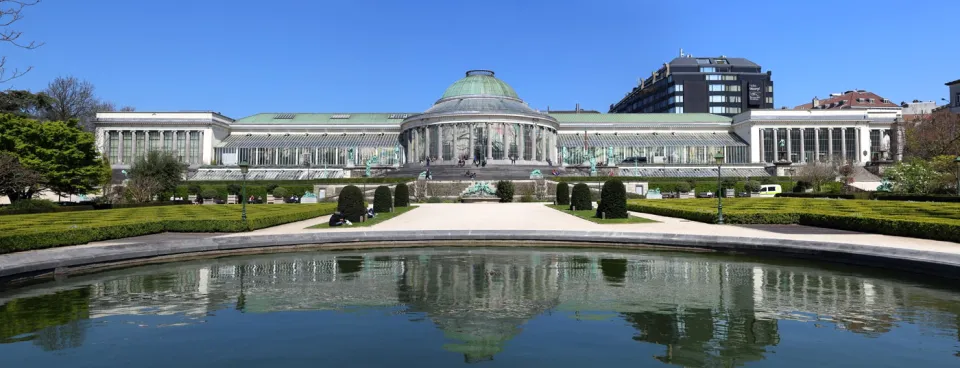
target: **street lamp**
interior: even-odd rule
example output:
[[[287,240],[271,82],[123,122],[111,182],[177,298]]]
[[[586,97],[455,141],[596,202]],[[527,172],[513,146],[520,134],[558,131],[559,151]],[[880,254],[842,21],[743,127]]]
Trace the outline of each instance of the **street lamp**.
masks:
[[[238,165],[242,174],[243,179],[242,186],[242,213],[241,218],[245,223],[247,219],[246,212],[246,208],[247,198],[245,188],[246,177],[249,169],[249,165],[246,161],[242,161]]]
[[[960,196],[960,156],[957,156],[954,161],[957,165],[957,195]]]
[[[721,171],[721,167],[724,160],[724,156],[722,151],[718,151],[714,158],[716,162],[718,169],[718,182],[717,180],[718,188],[717,196],[718,202],[718,208],[717,206],[718,213],[717,220],[717,224],[723,224],[722,202]]]

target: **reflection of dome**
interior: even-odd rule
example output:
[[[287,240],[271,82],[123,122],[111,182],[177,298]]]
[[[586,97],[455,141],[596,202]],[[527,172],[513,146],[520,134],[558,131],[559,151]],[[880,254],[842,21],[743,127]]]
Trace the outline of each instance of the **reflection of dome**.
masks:
[[[463,96],[474,96],[479,95],[505,97],[520,99],[514,89],[504,82],[494,77],[494,72],[487,70],[472,70],[466,72],[466,76],[452,84],[444,93],[441,99]]]

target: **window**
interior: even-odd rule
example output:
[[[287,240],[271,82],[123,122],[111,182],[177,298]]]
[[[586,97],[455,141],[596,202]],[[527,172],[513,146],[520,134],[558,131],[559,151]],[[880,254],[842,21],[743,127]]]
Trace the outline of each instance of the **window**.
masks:
[[[769,93],[773,93],[773,89],[772,85],[768,85],[767,87],[766,85],[766,92]]]
[[[708,86],[708,90],[712,92],[721,92],[725,91],[724,85],[720,84],[711,84]]]
[[[802,160],[800,158],[802,153],[801,150],[801,128],[791,128],[790,131],[790,140],[789,138],[790,150],[789,156],[791,162],[799,162]]]
[[[670,86],[667,90],[667,94],[673,94],[675,89],[675,87],[674,86]]]
[[[960,92],[958,92],[955,97],[955,104],[953,104],[957,107],[960,107]]]
[[[741,108],[739,107],[727,107],[727,113],[730,114],[737,114],[741,113]]]
[[[741,90],[741,86],[739,85],[729,85],[727,89],[727,91],[732,92],[740,92]]]
[[[675,85],[675,91],[678,92],[683,92],[683,84],[679,84]],[[957,95],[960,96],[960,94]]]
[[[680,95],[678,95],[674,97],[675,102],[678,103],[683,103],[684,101],[684,96]]]
[[[696,60],[698,64],[710,64],[710,59],[702,58],[701,58],[696,59]]]
[[[722,106],[710,106],[709,111],[712,114],[724,114],[726,109]]]
[[[765,101],[767,104],[771,104],[772,106],[773,102],[773,97],[768,97],[770,96],[766,97],[765,96]]]
[[[814,128],[806,128],[803,132],[803,140],[804,144],[803,149],[803,158],[804,162],[814,162],[815,140],[815,132]]]
[[[133,155],[132,144],[133,136],[132,132],[126,131],[122,133],[122,149],[123,153],[121,158],[123,163],[131,164],[133,161],[132,159]]]
[[[857,139],[857,133],[856,128],[845,128],[845,148],[844,157],[847,162],[851,163],[858,162],[857,158],[858,154],[856,145]]]
[[[709,102],[712,103],[722,103],[726,102],[726,96],[720,95],[710,95],[709,98]]]
[[[715,64],[728,64],[726,59],[716,59],[714,60]]]
[[[149,150],[152,151],[156,151],[160,150],[160,132],[155,131],[151,131],[150,133],[149,131]]]
[[[818,142],[817,153],[818,161],[823,162],[827,162],[829,150],[829,136],[830,132],[829,128],[820,128],[818,135]]]
[[[733,103],[741,103],[741,96],[737,95],[733,96],[728,96],[728,102]]]
[[[708,74],[705,76],[707,81],[715,81],[722,80],[722,79],[721,75],[715,74]]]
[[[679,106],[675,108],[676,113],[682,114],[683,112],[684,114],[684,108],[683,106]]]
[[[762,129],[761,134],[763,145],[763,155],[762,160],[763,162],[772,163],[774,159],[774,152],[775,148],[773,133],[773,128]]]
[[[736,81],[738,79],[736,75],[730,74],[726,74],[728,75],[723,75],[722,78],[724,80],[732,81]]]
[[[832,154],[832,161],[836,163],[842,162],[843,152],[843,137],[842,128],[833,128],[831,134],[832,148],[831,146]]]
[[[163,150],[168,152],[172,152],[173,150],[173,136],[174,132],[163,132]]]
[[[117,131],[112,131],[108,133],[108,139],[109,143],[108,146],[108,150],[109,160],[113,163],[119,163],[119,148],[120,136]]]

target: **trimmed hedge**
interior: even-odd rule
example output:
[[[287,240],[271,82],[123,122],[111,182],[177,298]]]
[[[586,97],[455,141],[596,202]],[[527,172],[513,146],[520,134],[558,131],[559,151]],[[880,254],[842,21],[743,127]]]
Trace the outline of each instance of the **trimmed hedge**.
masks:
[[[404,183],[400,183],[396,185],[394,192],[394,207],[405,207],[409,206],[409,190],[408,186]]]
[[[859,199],[853,194],[846,194],[824,193],[779,193],[775,195],[775,197],[790,198],[814,198],[837,199]],[[867,198],[861,198],[864,199],[869,199]]]
[[[266,187],[271,185],[288,187],[295,186],[311,186],[315,184],[385,184],[406,183],[416,181],[416,177],[379,177],[369,178],[364,177],[360,178],[321,179],[305,180],[247,180],[247,186],[262,186]],[[232,183],[240,185],[240,181],[190,181],[187,185],[194,184],[204,186],[212,186],[227,185]]]
[[[383,213],[390,212],[392,205],[393,200],[391,194],[389,187],[385,186],[380,186],[376,188],[374,195],[374,209],[375,213]]]
[[[583,183],[577,183],[573,188],[570,202],[571,210],[593,210],[591,194],[588,184]]]
[[[873,198],[878,200],[899,201],[928,202],[960,203],[960,196],[936,195],[917,195],[901,194],[879,193],[873,193]]]
[[[716,182],[716,176],[709,179],[702,177],[677,177],[673,178],[655,177],[644,177],[622,176],[615,177],[624,182],[640,181],[654,183],[652,182],[673,181],[671,182],[688,181],[705,182],[709,181]],[[602,181],[603,177],[573,176],[557,176],[550,179],[559,182],[566,182],[570,183],[581,182],[595,182]],[[792,182],[795,178],[787,177],[774,177],[763,177],[761,179],[770,180],[778,184],[782,182]],[[721,180],[728,179],[739,181],[743,181],[745,177],[722,177]]]
[[[337,210],[341,212],[347,220],[354,222],[360,222],[362,218],[366,213],[366,206],[363,192],[357,187],[353,185],[348,185],[342,189],[339,195],[338,200]]]
[[[512,202],[515,190],[513,183],[510,181],[505,180],[501,180],[497,183],[496,194],[502,204],[503,203]]]
[[[557,185],[556,192],[556,204],[561,205],[570,205],[570,200],[569,185],[565,182],[561,182]]]
[[[752,199],[740,198],[724,200],[724,221],[729,224],[796,224],[871,233],[948,241],[960,242],[960,204],[871,201],[863,200],[827,200],[785,197]],[[716,222],[716,201],[709,199],[690,199],[686,200],[637,200],[628,202],[628,210],[710,223]]]
[[[602,188],[600,196],[601,198],[598,204],[596,217],[600,218],[604,217],[608,219],[621,218],[628,218],[626,203],[626,190],[624,184],[620,181],[616,179],[612,179],[605,182]]]
[[[317,217],[330,214],[336,209],[333,204],[298,204],[294,205],[247,205],[248,219],[245,223],[241,219],[241,206],[162,206],[79,212],[75,213],[56,213],[9,216],[0,221],[0,253],[5,253],[70,245],[84,244],[90,242],[167,232],[237,232],[253,230]]]

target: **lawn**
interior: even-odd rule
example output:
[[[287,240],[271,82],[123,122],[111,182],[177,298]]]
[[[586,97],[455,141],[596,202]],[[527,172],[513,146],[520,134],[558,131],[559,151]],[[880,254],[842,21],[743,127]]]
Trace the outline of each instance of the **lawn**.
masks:
[[[729,224],[798,224],[865,232],[960,242],[960,203],[913,202],[899,201],[819,199],[815,198],[730,198],[723,200],[724,221]],[[628,200],[628,210],[687,219],[704,222],[716,222],[717,199],[671,199],[667,200]]]
[[[243,232],[331,214],[337,208],[335,203],[317,204],[293,204],[247,205],[247,222],[241,221],[241,205],[182,205],[68,212],[0,216],[0,254],[18,251],[69,245],[84,244],[89,242],[166,232]]]
[[[400,207],[394,208],[394,212],[379,213],[372,219],[361,222],[355,222],[349,226],[342,226],[347,228],[362,227],[369,227],[385,221],[398,216],[417,207],[415,206],[408,206],[406,207]],[[320,224],[315,225],[307,228],[314,229],[323,229],[330,228],[328,221]]]
[[[595,218],[596,210],[584,210],[570,211],[568,205],[549,205],[547,206],[559,211],[599,224],[619,224],[642,223],[653,223],[657,221],[635,216],[631,216],[627,218],[607,219]]]

